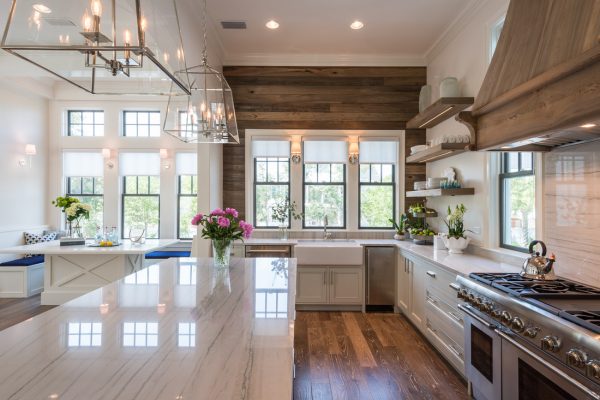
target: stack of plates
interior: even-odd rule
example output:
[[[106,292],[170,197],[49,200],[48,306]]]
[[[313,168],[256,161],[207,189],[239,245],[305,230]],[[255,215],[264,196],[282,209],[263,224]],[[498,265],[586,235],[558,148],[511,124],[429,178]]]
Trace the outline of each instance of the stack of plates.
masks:
[[[411,155],[413,155],[419,152],[427,149],[427,145],[419,145],[415,146],[412,146],[411,149]]]
[[[414,182],[414,190],[426,190],[427,188],[427,181],[418,181]]]

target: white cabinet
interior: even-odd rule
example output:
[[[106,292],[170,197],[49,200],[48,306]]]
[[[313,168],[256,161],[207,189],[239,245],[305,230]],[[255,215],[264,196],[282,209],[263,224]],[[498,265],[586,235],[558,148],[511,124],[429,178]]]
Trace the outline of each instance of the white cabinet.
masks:
[[[398,259],[397,305],[404,315],[407,316],[420,330],[424,325],[425,295],[425,277],[423,269],[416,265],[415,261],[410,255],[404,254],[399,254]]]
[[[296,303],[299,304],[324,304],[328,302],[327,278],[329,271],[329,267],[299,267],[297,270],[297,280]]]
[[[363,282],[362,271],[362,267],[329,267],[329,289],[329,304],[362,304]]]
[[[328,305],[362,305],[363,299],[363,266],[310,267],[306,266],[299,266],[297,269],[297,283],[296,304],[303,305],[301,304],[313,305],[317,304]]]

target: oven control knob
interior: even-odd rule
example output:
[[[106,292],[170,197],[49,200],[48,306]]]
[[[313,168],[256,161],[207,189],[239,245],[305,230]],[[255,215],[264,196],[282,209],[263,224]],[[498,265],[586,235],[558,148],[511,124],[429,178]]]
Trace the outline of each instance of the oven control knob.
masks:
[[[470,303],[473,303],[475,300],[475,295],[473,293],[469,293],[467,297],[467,301]]]
[[[522,332],[524,329],[524,323],[521,318],[517,317],[514,317],[511,321],[511,327],[514,331],[518,332]]]
[[[500,310],[498,309],[493,309],[491,313],[492,317],[496,319],[500,319],[502,314]]]
[[[541,339],[541,346],[542,350],[544,350],[554,352],[558,352],[559,349],[561,344],[559,339],[557,337],[548,335]]]
[[[491,302],[487,301],[486,300],[483,304],[482,309],[484,311],[487,313],[491,314],[493,309],[493,305]]]
[[[483,303],[483,299],[480,297],[476,297],[474,301],[474,303],[477,308],[481,309],[481,307]]]
[[[525,328],[524,335],[525,336],[533,339],[534,338],[537,336],[539,329],[540,328],[534,327],[530,327],[526,329]]]
[[[575,367],[580,368],[584,368],[586,365],[587,358],[587,354],[584,352],[580,350],[576,349],[572,349],[567,352],[567,363],[572,366]]]
[[[600,380],[600,361],[596,360],[592,360],[586,364],[587,366],[587,371],[589,376],[595,379],[596,379]]]
[[[460,289],[457,294],[457,297],[462,299],[466,299],[467,297],[468,291],[465,289]]]
[[[512,318],[511,314],[507,311],[503,311],[501,315],[501,319],[504,324],[508,325],[510,322]]]

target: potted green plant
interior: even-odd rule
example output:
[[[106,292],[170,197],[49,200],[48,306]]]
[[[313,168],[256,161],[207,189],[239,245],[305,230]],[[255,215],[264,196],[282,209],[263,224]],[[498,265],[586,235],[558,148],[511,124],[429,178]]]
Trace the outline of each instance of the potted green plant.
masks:
[[[406,214],[402,214],[400,217],[399,221],[397,222],[390,218],[389,220],[393,225],[394,228],[396,232],[394,236],[394,239],[399,240],[404,240],[406,236],[406,232],[409,227],[408,221],[408,217]]]
[[[448,215],[444,221],[449,230],[448,234],[442,237],[445,245],[451,254],[462,254],[467,247],[471,239],[465,235],[466,230],[464,228],[464,216],[467,210],[465,206],[461,203],[452,210],[449,205],[447,212]]]
[[[279,202],[272,207],[272,219],[279,223],[280,237],[281,240],[288,240],[288,235],[287,224],[288,216],[291,216],[295,220],[299,220],[304,217],[303,213],[297,212],[297,206],[295,202],[290,202],[289,198]]]

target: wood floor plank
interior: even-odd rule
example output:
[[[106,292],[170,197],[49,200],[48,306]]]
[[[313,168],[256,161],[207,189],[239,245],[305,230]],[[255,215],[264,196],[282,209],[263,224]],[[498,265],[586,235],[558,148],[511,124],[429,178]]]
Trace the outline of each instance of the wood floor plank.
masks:
[[[310,327],[309,324],[308,333],[309,359],[309,365],[311,381],[314,383],[324,383],[329,385],[329,372],[330,368],[329,359],[322,329],[318,327]],[[314,397],[314,385],[313,387],[313,399]]]
[[[26,298],[11,298],[3,299],[0,303],[0,331],[31,318],[54,307],[55,306],[41,306],[41,295],[39,294]]]
[[[331,388],[329,384],[321,383],[313,383],[312,388],[312,399],[315,400],[332,400],[332,397]]]
[[[351,341],[361,367],[372,368],[377,366],[374,358],[355,318],[355,313],[343,313],[342,315]]]

